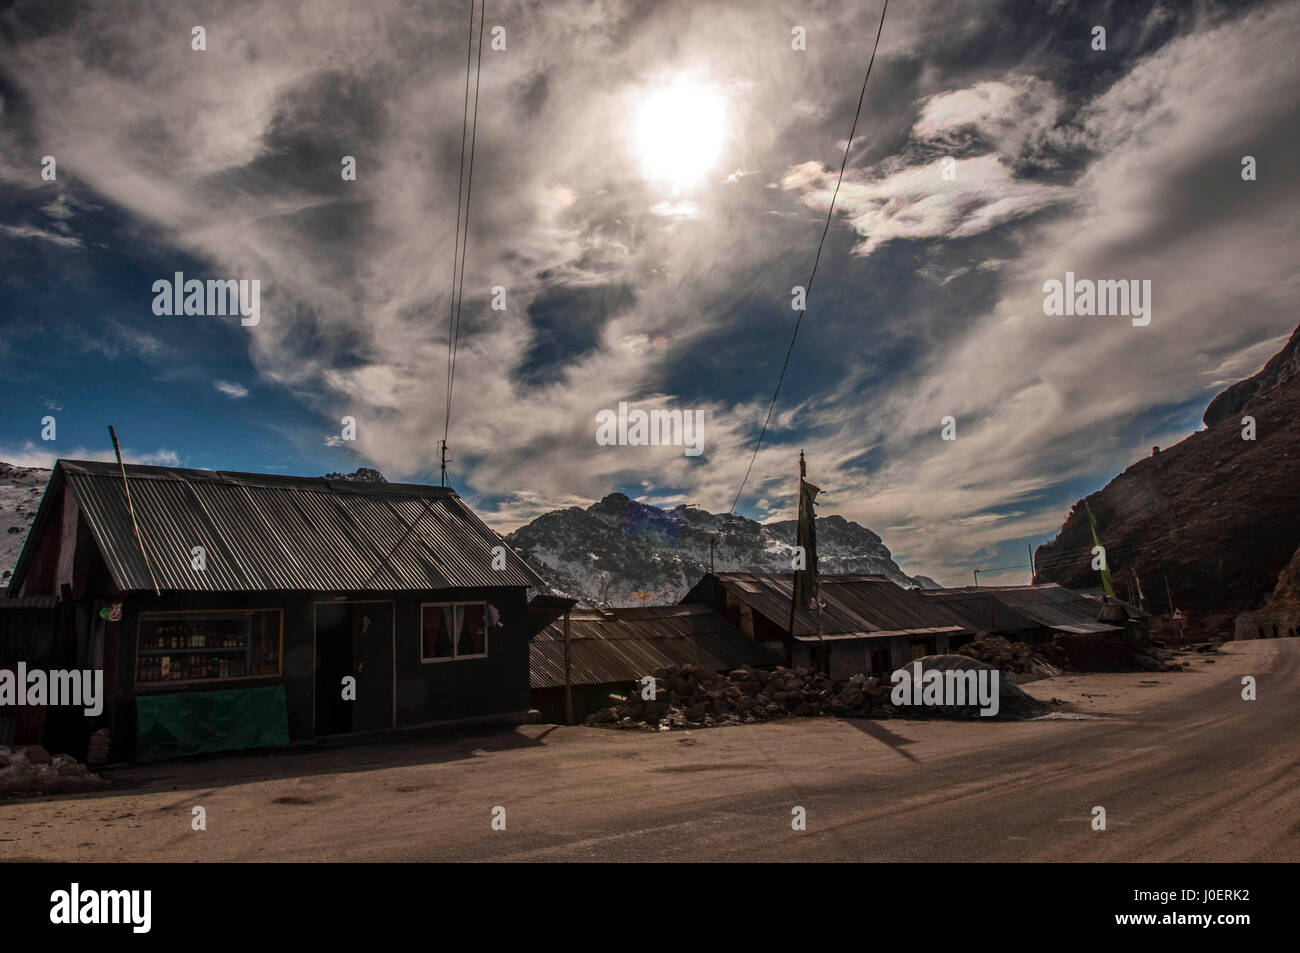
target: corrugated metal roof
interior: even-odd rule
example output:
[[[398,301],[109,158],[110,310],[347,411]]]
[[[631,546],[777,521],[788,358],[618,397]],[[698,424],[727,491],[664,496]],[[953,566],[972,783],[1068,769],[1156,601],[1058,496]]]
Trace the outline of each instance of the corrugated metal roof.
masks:
[[[177,591],[360,590],[416,590],[460,587],[545,586],[541,579],[450,489],[412,484],[370,483],[127,465],[126,473],[137,524],[160,589]],[[64,478],[94,534],[116,584],[123,590],[152,590],[151,579],[131,526],[121,472],[116,464],[60,460],[51,478]],[[206,549],[206,570],[191,568],[191,549],[197,545]],[[505,546],[506,568],[494,571],[492,547]]]
[[[1105,597],[1102,588],[1093,589],[1076,589],[1070,590],[1103,605],[1103,599],[1107,599],[1111,602],[1117,603],[1125,609],[1131,619],[1139,619],[1151,617],[1151,613],[1131,603],[1112,597]]]
[[[962,620],[967,627],[977,632],[1015,632],[1039,629],[1040,623],[1008,605],[988,592],[951,589],[920,590],[923,598],[940,602],[951,612]]]
[[[851,635],[862,637],[884,634],[963,632],[968,631],[962,621],[940,603],[924,600],[917,590],[905,590],[884,576],[860,574],[819,576],[819,593],[824,606],[821,613],[821,631],[823,635]],[[714,574],[727,591],[784,630],[789,626],[793,574],[739,573],[724,572]],[[799,609],[795,611],[794,633],[795,637],[815,635],[818,629],[813,610]]]
[[[778,644],[754,642],[729,623],[723,616],[704,606],[681,605],[616,609],[606,613],[587,611],[571,613],[569,649],[571,683],[577,685],[633,682],[667,665],[694,664],[713,671],[727,671],[745,665],[781,665],[785,660],[784,649]],[[561,617],[533,638],[530,647],[530,683],[532,688],[562,687],[565,683],[564,664],[564,623]]]
[[[816,635],[799,635],[793,636],[798,642],[808,643],[861,640],[866,639],[885,639],[902,636],[909,637],[956,633],[965,631],[959,627],[949,626],[940,627],[920,627],[898,630],[885,630],[866,633],[860,632],[840,633]]]
[[[996,599],[1014,611],[1044,627],[1079,633],[1120,631],[1118,627],[1098,622],[1099,603],[1085,596],[1054,583],[1032,586],[961,587],[943,591],[952,593],[985,595]],[[926,593],[936,593],[935,589]]]

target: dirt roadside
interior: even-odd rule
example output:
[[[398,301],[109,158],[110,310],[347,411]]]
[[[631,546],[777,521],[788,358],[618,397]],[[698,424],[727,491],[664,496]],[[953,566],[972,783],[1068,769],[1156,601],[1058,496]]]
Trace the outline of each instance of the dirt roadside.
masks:
[[[1231,643],[1211,666],[1194,658],[1189,672],[1070,675],[1026,684],[1026,692],[1104,717],[1007,723],[801,719],[692,732],[619,732],[578,727],[526,726],[513,731],[290,754],[165,763],[117,771],[112,792],[0,802],[0,860],[765,860],[1300,860],[1300,640]],[[1259,701],[1243,702],[1239,682],[1246,673],[1258,678]],[[1090,813],[1097,804],[1107,808],[1108,830],[1093,831]],[[791,810],[798,805],[807,811],[808,831],[791,831]],[[206,808],[207,831],[191,830],[192,807]],[[506,807],[507,830],[491,829],[492,808]]]

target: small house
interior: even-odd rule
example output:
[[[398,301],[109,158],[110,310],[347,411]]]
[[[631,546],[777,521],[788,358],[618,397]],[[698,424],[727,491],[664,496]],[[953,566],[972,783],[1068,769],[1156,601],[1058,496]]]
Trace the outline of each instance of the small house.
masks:
[[[729,572],[708,572],[681,601],[711,606],[756,643],[782,646],[789,665],[826,668],[836,677],[862,673],[886,674],[900,668],[913,658],[945,653],[975,634],[941,604],[923,599],[917,590],[905,590],[884,576],[867,574],[820,575],[817,581],[822,610],[793,609],[793,574]]]
[[[528,611],[528,590],[543,582],[450,488],[62,460],[55,466],[9,586],[9,598],[39,604],[56,623],[34,644],[19,645],[20,634],[7,629],[0,660],[9,664],[55,659],[65,668],[103,671],[103,713],[50,718],[51,746],[82,758],[91,731],[110,729],[113,760],[281,745],[300,741],[466,721],[522,719],[529,706],[529,638],[548,620]]]

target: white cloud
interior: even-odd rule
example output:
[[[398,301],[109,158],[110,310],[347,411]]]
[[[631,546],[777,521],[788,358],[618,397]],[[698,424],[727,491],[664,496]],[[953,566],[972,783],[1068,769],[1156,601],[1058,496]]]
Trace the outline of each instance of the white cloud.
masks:
[[[233,399],[240,399],[248,396],[250,392],[247,388],[237,383],[218,380],[214,382],[215,388],[223,394]]]
[[[51,231],[34,226],[26,225],[0,225],[0,232],[9,237],[19,239],[34,239],[48,242],[63,247],[80,247],[84,244],[79,238],[56,231]]]
[[[42,444],[28,441],[20,445],[0,446],[0,461],[21,467],[52,468],[57,459],[116,462],[116,457],[111,447],[92,449],[82,446],[67,448],[58,447],[54,441]],[[149,452],[138,452],[124,446],[122,450],[123,462],[130,464],[179,467],[183,465],[182,458],[173,450],[162,448]]]

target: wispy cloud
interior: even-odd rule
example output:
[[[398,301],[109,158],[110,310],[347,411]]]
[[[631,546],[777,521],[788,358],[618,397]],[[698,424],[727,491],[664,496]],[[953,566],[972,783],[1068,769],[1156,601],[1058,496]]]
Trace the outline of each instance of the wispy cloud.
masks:
[[[250,392],[247,388],[237,383],[220,380],[214,381],[214,387],[222,394],[233,399],[239,399],[247,397]]]
[[[116,462],[116,457],[111,447],[106,450],[102,448],[91,449],[83,446],[62,448],[53,443],[39,444],[30,441],[19,445],[0,446],[0,460],[21,467],[51,468],[58,459]],[[138,452],[123,446],[122,454],[124,462],[133,464],[178,467],[184,465],[181,456],[173,450],[162,448],[152,451]]]
[[[84,244],[79,237],[30,225],[0,225],[0,233],[10,238],[17,239],[30,239],[42,241],[67,248],[80,247]]]

